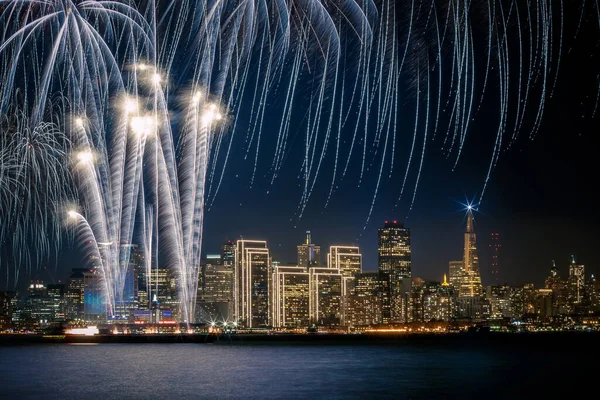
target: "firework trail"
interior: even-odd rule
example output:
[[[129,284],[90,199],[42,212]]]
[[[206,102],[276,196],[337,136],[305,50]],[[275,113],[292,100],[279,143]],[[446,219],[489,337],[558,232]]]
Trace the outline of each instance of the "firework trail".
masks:
[[[373,197],[366,220],[370,219],[381,186],[393,185],[401,196],[411,191],[409,210],[413,205],[428,146],[440,140],[442,151],[458,165],[474,119],[486,110],[486,97],[499,99],[498,122],[482,196],[502,150],[516,141],[523,130],[533,138],[540,129],[545,107],[556,83],[563,51],[564,19],[569,17],[565,2],[549,0],[521,2],[514,0],[161,0],[0,0],[0,115],[4,115],[0,143],[0,210],[3,220],[0,237],[12,250],[0,252],[0,257],[15,259],[17,265],[30,265],[60,247],[61,221],[67,215],[77,241],[85,239],[85,253],[103,277],[109,316],[118,315],[131,253],[123,246],[137,240],[145,256],[147,270],[165,265],[176,274],[182,321],[194,320],[205,206],[215,202],[234,146],[242,146],[251,171],[249,186],[254,184],[263,160],[268,159],[271,184],[277,179],[293,146],[303,155],[298,173],[302,189],[296,216],[301,217],[321,179],[330,182],[326,204],[334,197],[339,181],[350,175],[351,165],[360,165],[355,184],[374,183]],[[599,16],[598,3],[582,1],[573,16],[580,23],[587,7]],[[400,121],[399,107],[413,101],[414,121]],[[411,145],[404,149],[401,126],[413,126]],[[6,268],[7,280],[17,278],[19,269]],[[274,95],[283,100],[276,107],[271,104]],[[405,154],[407,163],[398,163],[399,154]],[[369,170],[375,171],[376,179],[368,179]],[[533,114],[533,125],[525,122]]]

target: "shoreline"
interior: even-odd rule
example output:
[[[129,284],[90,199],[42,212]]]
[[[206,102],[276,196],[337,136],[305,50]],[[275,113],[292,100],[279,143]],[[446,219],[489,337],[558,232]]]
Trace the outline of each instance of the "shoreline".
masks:
[[[583,345],[596,342],[600,337],[600,332],[590,332],[532,332],[510,333],[490,332],[480,333],[399,333],[339,334],[235,334],[231,335],[221,334],[170,334],[150,335],[142,334],[128,335],[102,334],[90,336],[78,335],[6,334],[0,335],[0,346],[51,344],[208,344],[233,345],[256,344],[266,345],[271,344],[343,344],[367,344],[398,345],[416,343],[439,344],[458,344],[483,342],[487,343],[510,344],[530,344],[538,342],[548,343],[545,340],[569,339],[571,344]]]

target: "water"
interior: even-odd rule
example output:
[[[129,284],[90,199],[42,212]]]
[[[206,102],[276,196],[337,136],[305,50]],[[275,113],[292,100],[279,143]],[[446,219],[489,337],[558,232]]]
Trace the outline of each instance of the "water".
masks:
[[[118,344],[74,345],[62,344],[0,347],[0,398],[21,399],[115,399],[119,398],[144,399],[218,399],[241,398],[245,399],[390,398],[536,398],[542,394],[570,393],[586,384],[581,374],[585,365],[583,350],[570,351],[569,338],[560,338],[562,344],[544,343],[537,346],[487,343],[461,344],[411,343],[392,345],[247,344],[243,345],[188,344]],[[593,352],[586,356],[597,359]]]

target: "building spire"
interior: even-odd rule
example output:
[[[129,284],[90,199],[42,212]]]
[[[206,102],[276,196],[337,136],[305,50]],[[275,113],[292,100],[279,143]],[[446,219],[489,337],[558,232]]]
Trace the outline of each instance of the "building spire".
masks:
[[[470,204],[467,208],[467,224],[466,233],[474,233],[473,220],[472,206]]]
[[[306,243],[307,245],[311,244],[311,235],[310,231],[306,231]]]

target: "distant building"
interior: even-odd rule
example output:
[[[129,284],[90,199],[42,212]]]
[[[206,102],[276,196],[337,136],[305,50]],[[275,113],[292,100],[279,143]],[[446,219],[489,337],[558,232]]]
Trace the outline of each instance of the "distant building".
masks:
[[[297,258],[298,266],[306,268],[313,267],[317,267],[321,266],[320,246],[316,245],[312,243],[312,239],[310,231],[306,231],[306,238],[304,243],[297,246]]]
[[[68,278],[65,296],[66,298],[66,319],[74,321],[84,321],[84,273],[91,271],[86,268],[74,268]]]
[[[342,275],[349,277],[353,276],[358,273],[362,272],[362,255],[358,246],[330,246],[328,256],[327,267],[339,270]]]
[[[235,263],[235,259],[236,243],[229,240],[222,246],[221,251],[221,263],[226,267],[233,269]]]
[[[449,284],[457,290],[462,286],[466,277],[463,266],[463,260],[459,261],[449,261],[449,273],[448,275],[449,279]]]
[[[13,291],[0,291],[0,332],[11,330],[13,326],[12,323],[13,314],[16,310],[17,302],[17,293]]]
[[[84,321],[91,324],[102,323],[106,321],[107,313],[107,304],[105,296],[105,290],[103,286],[103,278],[102,280],[100,269],[93,269],[83,273],[84,279]]]
[[[423,293],[423,321],[451,321],[454,315],[455,299],[454,288],[446,281],[446,275],[444,275],[444,281],[440,284],[437,282],[428,282],[425,287]]]
[[[584,276],[585,269],[584,265],[575,263],[575,258],[576,257],[572,256],[571,262],[569,266],[569,276],[568,280],[569,288],[569,298],[570,302],[578,304],[582,302],[584,296],[585,278],[585,274]]]
[[[495,319],[510,318],[512,314],[511,311],[511,300],[510,296],[511,292],[511,288],[507,285],[493,285],[487,286],[486,293],[486,298],[490,306],[490,319]]]
[[[271,278],[270,256],[266,241],[248,240],[238,240],[236,245],[235,258],[234,285],[234,314],[240,325],[249,328],[266,327],[270,325],[269,282]]]
[[[411,277],[411,246],[410,229],[404,227],[404,225],[395,221],[390,222],[386,221],[383,228],[378,228],[378,265],[379,271],[389,273],[397,277],[398,279]]]
[[[384,320],[395,323],[404,321],[405,299],[405,295],[402,290],[403,280],[411,278],[411,242],[410,229],[401,224],[396,221],[385,221],[384,227],[378,229],[378,267],[380,274],[388,276],[389,298],[389,306],[384,307]]]
[[[474,230],[474,225],[472,209],[469,207],[467,214],[467,227],[464,236],[463,270],[465,275],[458,289],[459,293],[458,292],[459,297],[482,297],[483,293],[476,242],[476,234]]]

